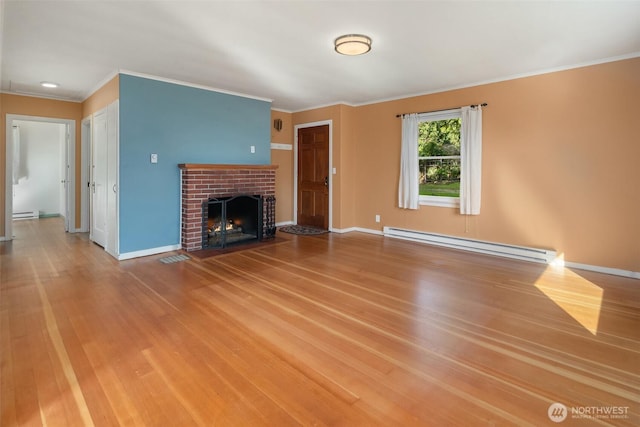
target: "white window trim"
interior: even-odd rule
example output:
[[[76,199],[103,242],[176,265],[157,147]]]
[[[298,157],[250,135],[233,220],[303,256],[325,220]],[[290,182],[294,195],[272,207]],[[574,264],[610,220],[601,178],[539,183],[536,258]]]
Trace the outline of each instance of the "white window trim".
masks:
[[[424,206],[444,207],[451,208],[460,208],[460,198],[458,197],[435,196],[423,195],[419,195],[419,205]],[[449,110],[430,113],[423,113],[418,116],[419,123],[426,122],[444,120],[458,118],[462,118],[461,109],[452,109],[454,110]]]
[[[460,208],[460,198],[458,197],[437,196],[421,195],[419,197],[419,204],[422,206],[448,207],[455,208]]]

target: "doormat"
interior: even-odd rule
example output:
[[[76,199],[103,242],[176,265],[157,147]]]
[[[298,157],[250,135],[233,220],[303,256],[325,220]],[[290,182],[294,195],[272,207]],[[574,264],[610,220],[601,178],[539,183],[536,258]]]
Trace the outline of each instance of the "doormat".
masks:
[[[253,249],[257,249],[262,247],[272,245],[276,243],[284,243],[284,241],[275,237],[274,238],[266,239],[261,241],[257,241],[252,243],[245,243],[233,246],[229,246],[224,248],[217,248],[203,249],[190,252],[189,253],[197,258],[202,259],[224,254],[236,252]]]
[[[281,231],[287,233],[299,235],[317,235],[326,233],[329,231],[324,229],[316,227],[311,226],[297,225],[290,225],[288,226],[284,226],[278,229]]]
[[[183,261],[190,259],[189,257],[183,254],[179,254],[181,255],[177,255],[161,258],[159,260],[161,263],[168,264]]]

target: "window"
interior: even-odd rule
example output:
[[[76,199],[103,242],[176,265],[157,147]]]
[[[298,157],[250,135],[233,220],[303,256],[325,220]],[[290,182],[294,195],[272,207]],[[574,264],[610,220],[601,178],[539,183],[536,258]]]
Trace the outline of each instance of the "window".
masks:
[[[461,114],[458,110],[448,112],[426,113],[419,116],[418,132],[419,198],[420,205],[428,205],[450,207],[459,207],[461,162],[460,140],[461,132]]]
[[[482,150],[482,107],[486,104],[461,107],[459,109],[420,114],[416,113],[403,115],[398,192],[398,207],[402,209],[419,209],[419,205],[426,205],[458,207],[461,215],[479,215],[481,202]],[[419,134],[423,135],[423,150],[419,149]],[[423,167],[423,173],[421,178],[420,160],[427,163]],[[424,194],[420,194],[421,179],[425,185],[421,186]],[[437,188],[439,196],[433,194]],[[418,130],[423,125],[423,131]],[[443,136],[438,141],[438,135]],[[454,190],[457,185],[459,191]]]

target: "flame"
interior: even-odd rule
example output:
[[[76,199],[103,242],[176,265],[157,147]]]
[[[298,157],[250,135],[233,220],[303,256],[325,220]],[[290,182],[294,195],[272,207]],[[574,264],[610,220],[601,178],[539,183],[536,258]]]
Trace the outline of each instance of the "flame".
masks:
[[[230,219],[227,224],[225,226],[225,230],[227,231],[232,230],[234,229],[234,225],[232,221]],[[214,233],[219,232],[222,230],[222,224],[217,224],[216,226],[209,231]]]

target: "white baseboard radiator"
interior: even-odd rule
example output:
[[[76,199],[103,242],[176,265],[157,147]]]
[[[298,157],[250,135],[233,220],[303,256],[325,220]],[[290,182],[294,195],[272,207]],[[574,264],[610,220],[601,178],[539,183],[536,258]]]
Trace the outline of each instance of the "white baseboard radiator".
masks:
[[[389,227],[384,227],[383,232],[384,236],[419,242],[456,249],[477,252],[485,254],[550,264],[556,259],[556,252],[552,250],[527,247],[497,243],[439,234]]]
[[[39,210],[29,210],[27,211],[13,212],[12,218],[15,220],[26,219],[38,219],[39,217]]]

